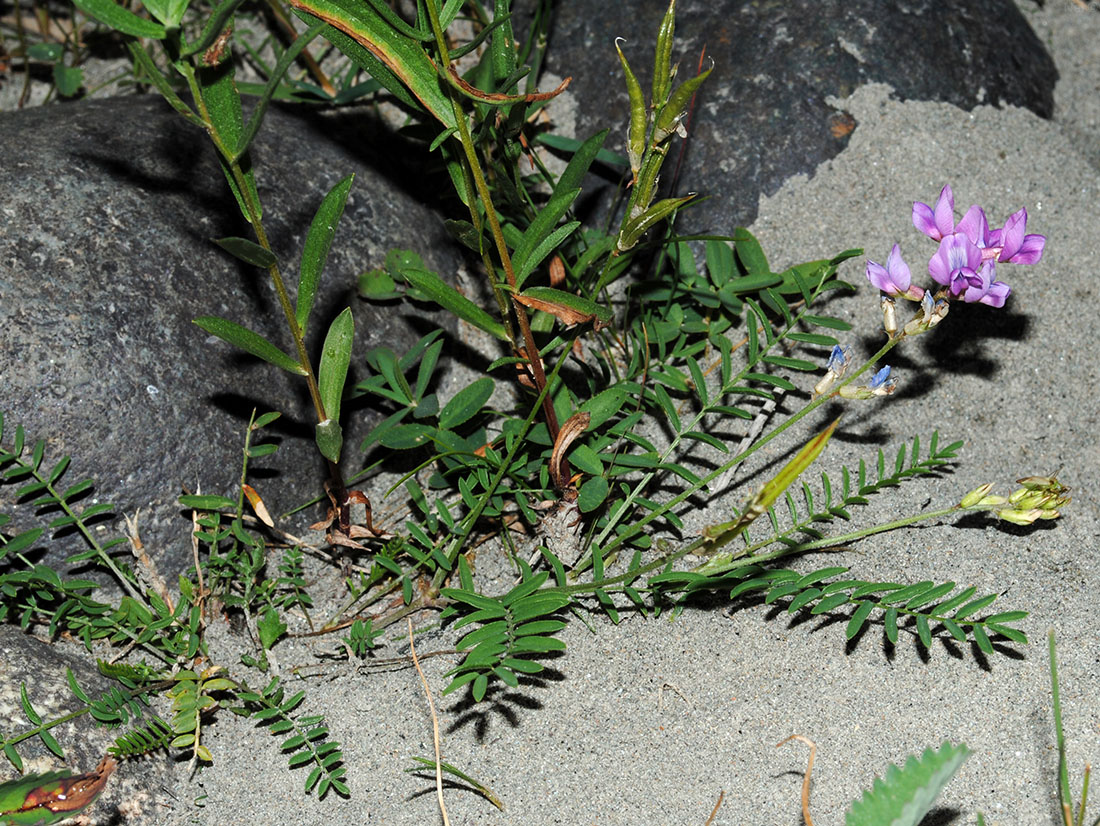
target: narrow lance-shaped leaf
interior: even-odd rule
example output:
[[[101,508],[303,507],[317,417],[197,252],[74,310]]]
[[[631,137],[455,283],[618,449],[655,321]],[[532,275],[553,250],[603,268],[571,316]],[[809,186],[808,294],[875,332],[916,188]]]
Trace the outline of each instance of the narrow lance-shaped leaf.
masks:
[[[770,480],[749,500],[739,518],[731,523],[725,523],[707,527],[704,531],[704,535],[707,539],[707,551],[714,552],[730,542],[758,517],[766,512],[777,500],[819,456],[827,444],[840,421],[839,416],[823,431],[812,439]]]
[[[164,26],[136,15],[127,9],[111,0],[74,0],[74,5],[85,13],[115,30],[134,37],[162,40],[166,37],[166,30]]]
[[[215,243],[240,260],[252,265],[263,268],[269,268],[277,263],[276,257],[271,251],[248,239],[237,237],[228,237],[220,239],[215,239]]]
[[[366,49],[370,56],[387,70],[387,77],[371,72],[374,77],[397,95],[394,85],[399,85],[401,96],[408,100],[410,91],[414,99],[448,128],[456,128],[455,114],[449,98],[440,86],[436,68],[419,43],[395,30],[367,4],[353,0],[289,0],[290,5],[329,24]],[[347,50],[336,38],[334,43],[357,62],[363,56]]]
[[[268,105],[283,81],[283,77],[291,65],[311,41],[328,26],[323,22],[318,20],[305,32],[297,37],[293,43],[282,53],[252,110],[249,120],[239,136],[231,160],[238,161],[246,154],[259,129],[265,115]]]
[[[244,0],[222,0],[204,26],[199,38],[194,42],[188,45],[180,51],[180,56],[184,58],[205,51],[214,44],[229,23],[232,16]]]
[[[526,279],[543,260],[563,243],[580,225],[580,221],[571,221],[553,231],[536,246],[520,267],[517,267],[515,273],[517,288],[522,286]]]
[[[513,255],[513,265],[517,271],[522,270],[534,250],[538,247],[569,208],[580,192],[579,188],[566,191],[559,187],[525,231],[522,238],[516,246]]]
[[[494,0],[494,22],[502,21],[500,25],[494,30],[490,44],[490,53],[494,82],[499,85],[516,70],[516,58],[513,31],[509,17],[510,0]]]
[[[301,259],[296,308],[296,319],[303,335],[307,332],[308,321],[314,302],[321,274],[328,256],[336,228],[343,213],[354,177],[354,173],[339,181],[325,196],[313,219],[305,243]]]
[[[261,359],[290,372],[300,375],[306,375],[306,370],[297,361],[260,335],[229,320],[214,316],[204,316],[194,320],[193,323],[215,336]]]
[[[228,183],[236,198],[242,215],[249,222],[262,217],[262,209],[251,166],[247,163],[240,163],[237,167],[244,181],[246,192],[242,192],[229,159],[235,155],[243,130],[243,118],[240,94],[234,81],[234,69],[232,61],[227,61],[217,66],[200,69],[196,74],[202,98],[210,118],[209,128],[219,151],[219,159]]]
[[[168,103],[189,122],[200,128],[205,128],[204,122],[178,95],[167,79],[145,49],[141,42],[132,39],[127,45],[135,67],[139,67],[146,78],[150,80]],[[135,73],[140,77],[142,73]]]
[[[436,274],[423,270],[406,269],[400,271],[400,275],[414,288],[423,293],[435,303],[476,327],[504,341],[508,340],[504,326],[478,306],[442,280]]]
[[[583,142],[574,152],[572,157],[555,185],[554,194],[581,188],[584,177],[593,163],[601,153],[603,144],[610,130],[605,129],[593,135]]]
[[[656,224],[670,216],[675,210],[694,197],[694,193],[684,196],[664,199],[655,203],[640,215],[626,222],[620,234],[617,244],[618,251],[626,251],[634,247],[643,234]]]
[[[590,322],[602,325],[611,322],[612,314],[609,309],[585,298],[550,287],[530,287],[522,293],[514,295],[514,299],[525,306],[549,313],[568,326]]]
[[[355,323],[351,315],[351,307],[346,307],[331,323],[321,351],[321,362],[317,376],[317,386],[326,418],[322,423],[327,429],[318,433],[318,446],[326,459],[336,462],[340,460],[340,447],[334,447],[334,438],[339,433],[340,409],[344,383],[348,377],[348,365],[351,361],[351,347],[355,332]],[[322,443],[322,437],[327,440]]]

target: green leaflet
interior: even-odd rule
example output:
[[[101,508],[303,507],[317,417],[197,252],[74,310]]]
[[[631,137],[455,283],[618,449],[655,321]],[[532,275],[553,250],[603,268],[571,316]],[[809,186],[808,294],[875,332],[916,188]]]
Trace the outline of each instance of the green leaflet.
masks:
[[[305,369],[295,360],[262,336],[229,320],[214,316],[204,316],[193,320],[194,324],[223,340],[249,353],[297,375],[306,375]]]
[[[956,773],[971,752],[964,744],[954,746],[946,741],[937,752],[928,747],[919,758],[911,754],[902,768],[892,765],[888,768],[885,778],[877,778],[870,790],[866,791],[861,799],[853,803],[845,818],[845,826],[917,826],[934,803],[940,792]]]
[[[353,345],[354,325],[351,308],[344,309],[333,321],[329,328],[323,347],[318,374],[318,389],[327,419],[336,420],[340,419],[341,405]]]
[[[296,319],[303,335],[306,333],[321,274],[327,259],[336,228],[342,216],[354,177],[353,173],[339,181],[325,196],[312,221],[302,253],[296,307]]]

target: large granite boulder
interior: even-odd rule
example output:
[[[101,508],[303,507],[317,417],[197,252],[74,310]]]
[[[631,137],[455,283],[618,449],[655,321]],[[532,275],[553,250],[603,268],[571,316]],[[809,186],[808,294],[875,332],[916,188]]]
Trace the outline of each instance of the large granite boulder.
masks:
[[[10,446],[18,423],[32,439],[48,439],[47,459],[73,455],[67,483],[93,476],[97,490],[84,502],[111,501],[125,514],[142,508],[139,526],[144,543],[167,575],[190,562],[189,524],[175,503],[182,488],[231,494],[240,472],[244,432],[252,409],[282,411],[285,416],[267,431],[283,444],[277,454],[251,463],[258,472],[278,475],[255,483],[274,513],[320,494],[325,471],[313,445],[312,410],[303,381],[224,344],[191,323],[198,315],[221,315],[257,330],[289,351],[293,348],[267,273],[239,263],[211,242],[215,237],[252,235],[238,214],[207,137],[154,97],[102,100],[0,115],[2,226],[0,233],[0,410],[6,411],[4,444]],[[313,114],[270,110],[253,152],[267,229],[291,290],[297,282],[297,260],[313,215],[327,190],[350,172],[357,176],[330,255],[311,324],[314,355],[331,319],[350,302],[357,322],[352,372],[362,378],[365,348],[384,343],[399,352],[440,322],[434,315],[411,317],[404,305],[369,305],[355,298],[356,274],[382,265],[390,248],[416,249],[431,268],[451,278],[462,263],[439,218],[425,206],[425,179],[393,161],[401,147],[369,148],[363,111]],[[369,408],[350,414],[345,454],[354,469],[362,436],[374,422]],[[55,564],[81,547],[77,537],[49,545],[44,560]],[[404,156],[423,161],[424,147],[404,148]],[[0,501],[10,501],[15,486],[0,486]],[[16,509],[16,529],[32,526]]]
[[[678,226],[683,230],[726,233],[755,219],[759,194],[771,195],[794,174],[812,175],[817,166],[841,152],[858,123],[828,102],[829,97],[847,98],[858,86],[874,81],[891,85],[899,99],[948,102],[967,110],[981,104],[1018,105],[1049,119],[1053,110],[1053,91],[1058,75],[1050,56],[1011,0],[725,0],[681,0],[677,4],[673,61],[679,61],[679,81],[694,74],[703,50],[715,69],[700,91],[688,126],[689,140],[675,193],[698,192],[710,199],[682,213]],[[559,76],[573,76],[570,92],[577,100],[577,132],[582,138],[609,126],[613,131],[605,146],[623,153],[629,109],[613,39],[624,37],[623,50],[648,95],[656,32],[667,2],[637,2],[624,14],[621,5],[593,0],[575,0],[557,6],[546,66]],[[680,148],[675,145],[665,168],[664,181],[671,181]]]

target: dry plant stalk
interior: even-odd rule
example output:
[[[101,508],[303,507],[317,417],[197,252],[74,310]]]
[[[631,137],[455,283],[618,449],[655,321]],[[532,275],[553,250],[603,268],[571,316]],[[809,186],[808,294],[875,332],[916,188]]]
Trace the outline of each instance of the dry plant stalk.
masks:
[[[428,703],[433,726],[433,743],[435,751],[436,765],[436,784],[437,798],[443,820],[445,826],[451,826],[443,797],[441,756],[439,724],[431,692],[423,671],[420,666],[415,647],[413,629],[410,617],[406,617],[412,661],[420,678]]]
[[[812,770],[816,753],[816,744],[805,736],[796,734],[789,737],[776,744],[777,748],[792,740],[798,740],[810,746],[810,754],[801,790],[801,799],[803,816],[806,826],[814,826],[810,812],[810,787]]]

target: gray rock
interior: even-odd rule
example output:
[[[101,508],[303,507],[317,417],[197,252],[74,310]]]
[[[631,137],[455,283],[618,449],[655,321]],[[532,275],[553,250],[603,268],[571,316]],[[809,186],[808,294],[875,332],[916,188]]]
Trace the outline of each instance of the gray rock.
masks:
[[[33,710],[47,723],[68,715],[85,707],[68,686],[66,671],[71,670],[77,682],[92,700],[100,700],[115,683],[101,675],[86,651],[73,645],[49,645],[11,625],[0,624],[0,739],[10,738],[34,728],[22,709],[21,690],[24,686]],[[167,792],[174,787],[178,764],[162,749],[143,756],[123,760],[92,807],[86,812],[89,824],[125,823],[139,826],[163,822],[164,807],[171,802]],[[37,736],[23,741],[14,747],[22,761],[25,774],[41,773],[66,768],[76,775],[92,771],[116,738],[145,724],[132,720],[121,728],[111,729],[97,723],[90,714],[83,714],[48,729],[65,754],[64,760],[49,750]],[[1,756],[0,780],[19,776],[5,757]]]
[[[682,0],[677,5],[673,60],[681,65],[677,83],[694,74],[703,48],[715,67],[699,94],[688,126],[689,140],[675,193],[698,192],[710,199],[682,213],[678,225],[681,230],[727,233],[756,219],[759,194],[771,195],[794,174],[812,175],[817,166],[841,152],[858,123],[826,102],[829,96],[847,97],[859,86],[875,81],[892,85],[899,99],[949,102],[966,110],[980,104],[1021,106],[1049,119],[1053,109],[1053,89],[1058,75],[1051,58],[1011,0],[782,0],[728,0],[722,3]],[[619,4],[575,1],[558,5],[546,66],[559,76],[573,76],[570,92],[577,98],[579,138],[608,127],[613,131],[605,145],[623,154],[629,110],[613,39],[624,37],[623,51],[648,96],[656,32],[667,2],[634,2],[628,15]],[[664,182],[671,182],[680,147],[677,142],[665,164]]]
[[[244,433],[251,409],[282,411],[285,416],[267,431],[283,443],[277,455],[253,462],[259,488],[273,514],[320,494],[325,471],[313,445],[313,418],[304,382],[218,341],[191,323],[198,315],[220,315],[257,330],[287,350],[293,348],[267,274],[238,263],[211,241],[226,236],[252,237],[234,205],[207,138],[157,99],[128,97],[0,115],[0,138],[7,160],[0,168],[3,226],[0,236],[0,410],[6,411],[4,444],[10,447],[16,424],[23,424],[30,439],[48,439],[47,459],[73,455],[67,483],[92,476],[98,484],[92,497],[115,503],[122,514],[142,507],[141,533],[154,559],[168,575],[190,563],[189,526],[175,502],[182,488],[231,494],[239,477]],[[358,272],[382,266],[386,252],[394,247],[418,250],[428,266],[449,278],[462,263],[436,215],[424,206],[424,179],[396,165],[389,147],[365,156],[364,119],[352,111],[310,117],[272,109],[253,150],[267,229],[291,290],[297,282],[297,259],[314,212],[331,185],[353,171],[357,177],[328,262],[311,323],[314,355],[331,319],[350,302],[358,331],[352,371],[361,377],[365,349],[383,342],[398,352],[439,323],[436,316],[416,315],[404,305],[369,305],[353,297]],[[350,415],[344,455],[350,468],[362,466],[357,444],[376,418],[363,406]],[[54,564],[82,547],[74,536],[69,543],[50,543],[44,560]],[[0,487],[0,501],[12,498],[13,486]],[[404,152],[420,162],[423,148]],[[24,516],[14,527],[32,527]]]

